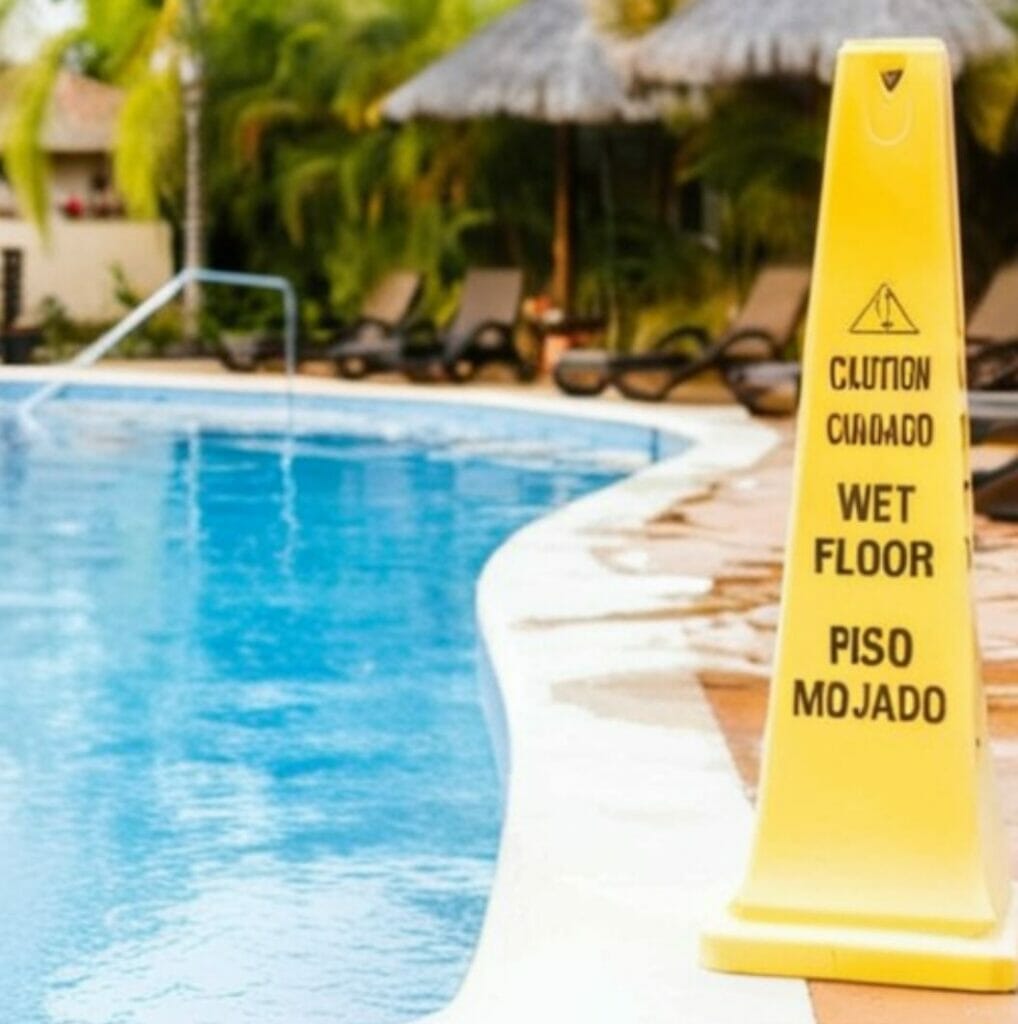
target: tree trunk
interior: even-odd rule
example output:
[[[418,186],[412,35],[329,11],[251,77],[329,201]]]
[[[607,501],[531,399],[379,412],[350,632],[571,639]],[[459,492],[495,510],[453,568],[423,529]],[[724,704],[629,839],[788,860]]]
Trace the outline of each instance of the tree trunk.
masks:
[[[556,178],[554,212],[553,261],[553,298],[557,306],[568,315],[571,311],[573,285],[572,244],[573,212],[573,195],[574,132],[571,124],[556,125]]]
[[[185,203],[183,229],[183,264],[186,269],[200,268],[204,261],[204,226],[202,158],[202,111],[204,95],[203,73],[200,58],[189,56],[182,74],[185,130]],[[188,350],[195,351],[200,341],[201,327],[202,293],[200,283],[193,281],[186,286],[183,299],[184,317],[184,340]]]
[[[204,264],[204,219],[202,117],[204,103],[203,22],[204,0],[184,0],[184,52],[180,67],[185,123],[185,202],[183,232],[184,236],[183,264],[186,269],[198,269]],[[184,337],[186,349],[197,351],[201,338],[202,291],[199,282],[190,282],[184,292]]]

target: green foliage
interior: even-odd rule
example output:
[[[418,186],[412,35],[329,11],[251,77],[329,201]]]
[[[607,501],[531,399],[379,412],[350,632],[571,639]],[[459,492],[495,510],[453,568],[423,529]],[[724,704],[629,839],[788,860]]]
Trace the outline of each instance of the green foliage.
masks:
[[[463,0],[382,0],[360,5],[346,0],[303,0],[283,10],[274,3],[223,0],[211,6],[207,42],[210,206],[217,214],[210,246],[217,263],[231,262],[243,251],[245,266],[290,274],[317,308],[326,300],[345,313],[353,312],[365,290],[381,272],[402,264],[425,272],[427,297],[432,306],[447,296],[447,283],[462,270],[479,229],[494,222],[488,169],[496,170],[494,139],[505,136],[504,126],[437,124],[386,125],[380,121],[380,104],[391,90],[477,27],[479,4]],[[526,193],[529,185],[516,181],[509,192]],[[507,4],[487,3],[487,16]]]
[[[960,88],[961,107],[974,138],[988,151],[999,155],[1018,139],[1018,57],[1009,57],[990,62],[969,72],[965,77]]]
[[[86,338],[76,339],[75,334],[75,327],[70,318],[64,305],[53,296],[45,296],[40,303],[40,321],[39,325],[42,335],[42,348],[36,354],[37,359],[59,360],[67,357],[68,348],[79,349],[85,342]]]
[[[76,37],[71,33],[57,37],[45,46],[34,63],[8,72],[9,85],[14,91],[13,113],[6,129],[3,148],[5,171],[24,207],[38,224],[45,225],[49,207],[46,159],[41,146],[41,136],[55,82],[61,67],[65,51]]]
[[[47,167],[39,142],[58,72],[63,66],[123,86],[128,92],[120,118],[115,148],[116,182],[132,213],[151,217],[174,201],[180,187],[180,114],[178,65],[181,58],[184,14],[178,0],[85,0],[82,25],[47,42],[34,62],[17,71],[17,95],[4,146],[5,166],[17,194],[35,222],[45,230],[49,214]],[[13,6],[12,0],[0,0],[0,17]]]
[[[690,134],[681,175],[700,179],[721,198],[721,246],[725,263],[737,267],[744,278],[762,258],[808,258],[811,252],[818,205],[828,100],[826,92],[809,83],[767,82],[736,87],[717,97],[710,117]]]
[[[116,83],[130,89],[150,77],[178,69],[181,61],[190,50],[200,45],[200,32],[196,20],[203,4],[190,0],[84,0],[82,26],[68,54],[69,61],[82,72],[103,80]]]
[[[699,234],[690,229],[683,217],[676,188],[677,138],[659,125],[590,128],[580,132],[576,189],[578,274],[576,303],[578,310],[604,312],[609,317],[609,346],[620,349],[640,348],[660,334],[660,321],[685,310],[695,310],[718,282],[716,259]]]
[[[962,111],[973,138],[989,152],[999,155],[1010,149],[1018,149],[1018,49],[1012,52],[968,69],[962,80],[959,91]],[[1018,6],[1011,0],[998,11],[1014,31],[1018,32]]]
[[[179,80],[173,72],[145,75],[127,94],[119,119],[117,144],[114,156],[115,177],[119,191],[132,215],[143,218],[156,218],[162,209],[172,208],[183,185],[182,172]]]
[[[967,291],[970,296],[980,295],[998,265],[1013,258],[1018,250],[1018,209],[1014,201],[1015,183],[1018,179],[1018,55],[1017,51],[992,61],[968,68],[958,85],[958,140],[962,238]],[[1018,10],[1013,3],[1004,6],[1003,11],[1012,28],[1018,30]]]
[[[345,314],[354,312],[367,286],[386,270],[403,264],[425,273],[425,308],[441,318],[455,303],[455,286],[470,263],[515,263],[528,269],[528,288],[542,291],[550,273],[555,144],[552,127],[513,120],[388,125],[379,121],[381,103],[390,91],[478,27],[481,7],[475,0],[379,0],[365,5],[343,0],[302,0],[285,10],[267,0],[224,0],[211,6],[207,42],[210,207],[216,215],[211,250],[217,265],[232,265],[241,253],[244,266],[292,275],[316,316],[328,305]],[[698,300],[712,274],[713,262],[698,241],[683,232],[675,217],[662,224],[676,142],[659,129],[584,129],[576,179],[579,310],[612,312],[617,342],[630,345],[637,334],[638,308],[666,297]],[[628,154],[645,152],[653,163],[654,189],[643,188]],[[493,0],[484,12],[487,17],[508,5],[506,0]]]

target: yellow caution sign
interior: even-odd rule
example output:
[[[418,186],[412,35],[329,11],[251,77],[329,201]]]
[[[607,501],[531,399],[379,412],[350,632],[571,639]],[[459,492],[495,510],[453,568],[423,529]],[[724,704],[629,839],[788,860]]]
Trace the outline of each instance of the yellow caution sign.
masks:
[[[747,877],[725,916],[702,936],[704,964],[720,970],[990,991],[1012,990],[1018,982],[1018,943],[1002,833],[992,777],[970,589],[971,521],[964,386],[963,325],[950,71],[945,47],[937,40],[846,43],[838,59],[806,346],[793,501],[776,662],[771,690],[755,840]]]

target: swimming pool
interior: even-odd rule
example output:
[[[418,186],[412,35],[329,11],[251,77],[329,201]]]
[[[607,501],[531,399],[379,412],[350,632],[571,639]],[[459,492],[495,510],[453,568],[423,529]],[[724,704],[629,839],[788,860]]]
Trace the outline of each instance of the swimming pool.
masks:
[[[596,428],[575,424],[568,445],[512,442],[486,413],[437,411],[427,445],[421,410],[397,405],[307,409],[297,437],[287,437],[262,407],[176,398],[158,406],[73,393],[50,411],[43,435],[10,438],[3,448],[0,511],[0,716],[0,863],[5,913],[0,935],[0,981],[6,1018],[17,1022],[392,1022],[409,1020],[448,1001],[465,969],[481,921],[499,837],[499,786],[480,708],[472,605],[475,579],[487,555],[517,526],[621,475],[622,464],[579,459],[583,439],[603,442]],[[637,460],[641,442],[615,438]]]

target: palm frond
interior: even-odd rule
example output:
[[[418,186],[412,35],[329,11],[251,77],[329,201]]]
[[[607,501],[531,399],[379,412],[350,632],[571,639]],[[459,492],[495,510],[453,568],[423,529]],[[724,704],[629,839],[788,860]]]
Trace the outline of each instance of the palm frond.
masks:
[[[306,236],[304,213],[309,200],[326,189],[334,190],[336,180],[341,172],[335,156],[323,155],[297,164],[282,180],[280,194],[282,219],[288,235],[294,245],[299,246],[304,243]]]
[[[173,70],[151,75],[137,83],[128,93],[119,118],[114,154],[114,169],[117,186],[133,216],[150,218],[157,216],[161,205],[172,198],[182,183],[179,156],[181,149],[181,102],[179,82]]]
[[[307,114],[301,105],[292,99],[269,97],[259,97],[248,102],[235,116],[234,139],[235,150],[242,163],[253,163],[258,160],[262,152],[266,137],[272,130],[281,126],[298,126],[307,120]]]
[[[48,164],[42,148],[42,135],[49,110],[57,77],[65,54],[78,37],[77,32],[67,32],[49,41],[35,61],[21,69],[17,74],[12,117],[7,125],[3,147],[5,167],[15,193],[29,216],[43,232],[48,229],[49,203]]]

